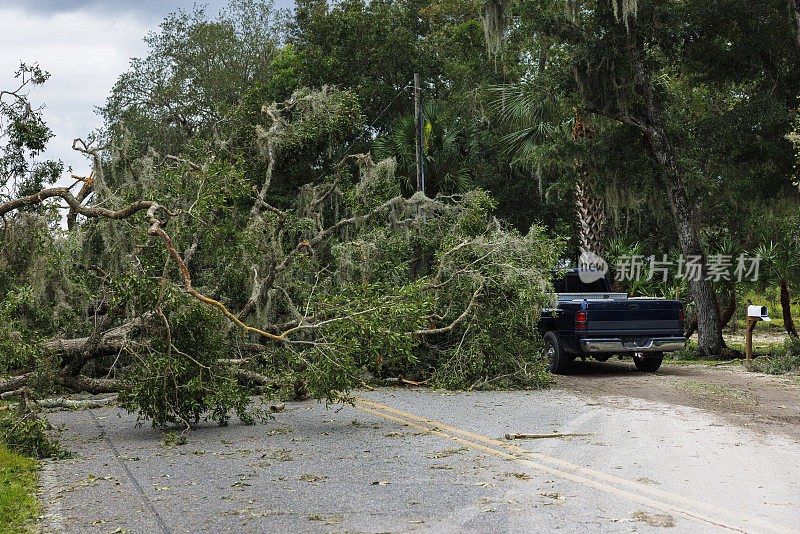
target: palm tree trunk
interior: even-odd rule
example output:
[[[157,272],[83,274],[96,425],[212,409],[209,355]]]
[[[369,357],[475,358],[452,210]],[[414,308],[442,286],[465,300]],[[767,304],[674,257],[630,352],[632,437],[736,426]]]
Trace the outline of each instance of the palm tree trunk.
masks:
[[[576,179],[575,190],[575,197],[579,226],[579,232],[580,248],[582,252],[591,252],[600,257],[604,257],[604,249],[602,241],[602,233],[605,222],[605,218],[602,199],[593,194],[593,184],[584,177]]]
[[[591,178],[591,170],[583,169],[583,162],[576,159],[575,164],[576,173],[575,198],[579,227],[579,237],[581,253],[592,253],[602,258],[604,254],[602,239],[602,235],[605,219],[603,201],[594,191],[594,184]],[[594,131],[590,123],[584,120],[580,109],[576,109],[575,123],[571,135],[572,140],[576,142],[582,140],[591,139],[594,135]]]
[[[791,307],[790,298],[787,280],[784,278],[780,278],[780,299],[783,317],[784,326],[789,336],[798,337],[798,334],[795,328],[791,314]]]

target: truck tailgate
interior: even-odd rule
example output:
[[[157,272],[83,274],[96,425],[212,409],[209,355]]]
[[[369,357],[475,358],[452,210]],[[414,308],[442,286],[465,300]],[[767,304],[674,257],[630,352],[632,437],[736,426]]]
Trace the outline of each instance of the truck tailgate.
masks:
[[[664,300],[630,299],[622,301],[605,300],[601,302],[587,301],[587,336],[591,337],[620,336],[682,336],[681,315],[682,304],[678,301]]]

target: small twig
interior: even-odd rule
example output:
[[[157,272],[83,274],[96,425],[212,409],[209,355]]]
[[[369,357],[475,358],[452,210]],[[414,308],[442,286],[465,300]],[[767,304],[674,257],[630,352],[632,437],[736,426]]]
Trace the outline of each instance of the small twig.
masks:
[[[744,362],[749,361],[745,358],[737,358],[735,359],[729,360],[712,364],[709,366],[717,367],[715,366],[727,365],[739,362]],[[752,358],[750,361],[756,360],[756,359],[764,357],[764,355],[760,355]]]
[[[172,155],[166,155],[164,160],[168,159],[180,163],[184,164],[198,171],[202,172],[205,170],[201,166],[188,160]]]

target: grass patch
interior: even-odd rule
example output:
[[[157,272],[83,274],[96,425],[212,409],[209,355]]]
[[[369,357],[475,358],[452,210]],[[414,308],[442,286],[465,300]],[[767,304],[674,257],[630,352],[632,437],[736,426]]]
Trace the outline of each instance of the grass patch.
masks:
[[[38,465],[37,461],[12,452],[0,442],[0,534],[8,534],[24,532],[27,526],[37,519],[39,512],[39,502],[35,495],[35,490],[38,480]]]
[[[665,356],[665,361],[698,361],[699,359],[697,351],[697,344],[688,340],[684,347],[679,350],[668,353]]]

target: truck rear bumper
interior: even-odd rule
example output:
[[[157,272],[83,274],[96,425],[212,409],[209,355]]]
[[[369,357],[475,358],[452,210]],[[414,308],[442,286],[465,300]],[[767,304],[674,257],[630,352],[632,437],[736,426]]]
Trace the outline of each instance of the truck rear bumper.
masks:
[[[638,352],[666,352],[678,350],[684,347],[686,340],[684,337],[664,337],[662,338],[638,338],[632,339],[610,338],[602,338],[584,339],[580,340],[580,344],[583,351],[587,353],[593,353],[608,352],[615,353]]]

